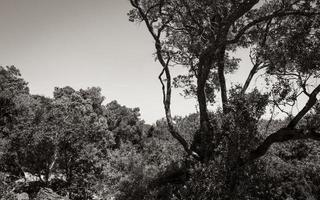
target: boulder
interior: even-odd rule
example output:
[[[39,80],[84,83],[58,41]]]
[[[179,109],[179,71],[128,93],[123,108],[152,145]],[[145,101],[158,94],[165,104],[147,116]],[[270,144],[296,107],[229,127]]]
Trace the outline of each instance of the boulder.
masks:
[[[16,194],[16,199],[19,200],[29,200],[29,195],[28,194],[24,192],[25,193],[22,193]]]
[[[52,189],[48,188],[41,188],[37,194],[37,195],[35,199],[36,200],[69,200],[69,198],[61,196],[54,192]]]

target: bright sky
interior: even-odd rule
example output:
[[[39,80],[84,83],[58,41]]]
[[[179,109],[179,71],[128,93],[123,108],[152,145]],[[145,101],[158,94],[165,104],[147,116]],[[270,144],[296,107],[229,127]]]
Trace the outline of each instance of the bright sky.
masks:
[[[143,24],[139,25],[130,23],[126,14],[130,8],[128,0],[0,0],[0,65],[14,65],[19,68],[24,79],[29,82],[29,86],[32,94],[39,94],[52,97],[53,90],[55,86],[61,87],[70,86],[76,89],[98,86],[102,88],[102,93],[106,98],[106,102],[116,100],[121,104],[131,107],[139,107],[143,118],[146,122],[151,123],[164,116],[164,110],[162,104],[161,87],[157,78],[162,67],[153,59],[154,46],[152,40]],[[174,115],[186,115],[195,111],[196,100],[186,100],[175,91],[172,101],[172,111]],[[245,69],[233,76],[231,80],[238,81],[244,80],[251,66],[248,62],[248,58],[242,56],[247,52],[243,50],[238,52],[243,61]]]

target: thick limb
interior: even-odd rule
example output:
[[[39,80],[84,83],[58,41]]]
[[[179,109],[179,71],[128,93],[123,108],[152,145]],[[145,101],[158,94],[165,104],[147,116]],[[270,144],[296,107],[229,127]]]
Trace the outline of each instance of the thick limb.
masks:
[[[267,152],[271,145],[275,143],[284,142],[292,140],[309,139],[320,141],[320,133],[314,130],[307,130],[297,129],[295,128],[298,123],[310,110],[317,102],[317,96],[320,92],[320,85],[318,85],[313,91],[310,95],[308,100],[303,109],[291,120],[287,126],[270,135],[253,151],[249,153],[248,157],[241,161],[241,165],[243,165],[252,162],[257,159],[263,156]]]

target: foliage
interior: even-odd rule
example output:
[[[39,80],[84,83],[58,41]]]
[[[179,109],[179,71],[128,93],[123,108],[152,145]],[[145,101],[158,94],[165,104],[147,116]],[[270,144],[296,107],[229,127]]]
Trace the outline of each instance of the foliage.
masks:
[[[103,105],[104,99],[98,87],[76,90],[68,86],[54,89],[53,98],[30,94],[27,85],[15,67],[0,67],[0,165],[1,177],[0,193],[9,197],[15,192],[25,191],[34,194],[42,187],[47,187],[64,196],[68,195],[72,199],[202,199],[319,199],[319,147],[315,141],[319,141],[319,119],[320,107],[317,99],[320,89],[316,80],[319,76],[319,29],[319,2],[314,0],[264,1],[260,5],[258,0],[228,0],[224,1],[194,0],[130,0],[133,9],[128,13],[130,21],[144,22],[155,43],[156,57],[162,67],[159,77],[163,91],[163,100],[166,118],[159,120],[151,126],[145,124],[140,118],[139,108],[129,108],[114,101]],[[200,112],[184,117],[171,116],[171,90],[174,86],[183,88],[184,95],[197,97]],[[227,87],[226,74],[236,72],[239,68],[240,59],[232,56],[239,48],[249,48],[252,68],[244,84]],[[262,119],[270,106],[289,115],[287,119],[274,120]],[[249,86],[257,72],[262,73],[267,88],[263,90]],[[292,107],[300,100],[302,94],[307,100],[305,106],[294,115],[286,111],[288,105]],[[187,73],[171,78],[171,71],[176,65],[187,68]],[[209,110],[208,104],[214,105],[215,110]]]
[[[280,187],[281,191],[274,192],[274,199],[296,198],[300,199],[313,198],[314,191],[306,189],[309,184],[300,183],[297,187],[290,184],[301,179],[300,170],[305,167],[289,163],[288,159],[304,159],[311,153],[306,143],[296,144],[290,140],[312,139],[319,141],[319,119],[316,113],[308,114],[313,109],[317,110],[317,97],[320,92],[320,85],[315,81],[319,76],[319,1],[260,1],[256,0],[240,1],[160,0],[145,1],[141,0],[131,0],[132,9],[128,13],[130,22],[144,22],[155,43],[155,55],[162,68],[159,78],[162,85],[163,99],[168,130],[184,149],[185,153],[199,163],[191,167],[190,179],[178,189],[182,194],[186,185],[187,195],[181,199],[260,199],[266,198],[267,194],[263,190],[274,191],[272,187]],[[179,128],[170,113],[172,85],[183,89],[185,95],[196,96],[199,107],[199,122],[190,139],[188,131]],[[250,48],[249,56],[253,66],[244,84],[228,88],[225,74],[235,72],[240,68],[238,59],[231,56],[239,48]],[[263,162],[264,156],[281,142],[288,142],[286,148],[291,150],[286,156],[272,155],[272,164],[283,158],[282,171],[275,167],[280,173],[276,178],[278,182],[273,182],[270,174],[263,171],[268,164]],[[287,114],[288,118],[272,132],[266,131],[273,122],[272,118],[261,132],[261,119],[269,106]],[[263,75],[266,89],[248,88],[253,78],[259,72]],[[187,68],[187,74],[180,74],[172,80],[171,71],[177,64]],[[294,115],[288,109],[293,108],[301,99],[301,95],[307,99],[305,106]],[[260,182],[270,182],[270,187],[260,191]],[[208,102],[212,103],[218,110],[209,111]],[[291,179],[287,182],[281,178],[290,173]],[[217,98],[216,92],[220,92],[221,98]],[[258,192],[258,196],[251,191]],[[311,126],[310,121],[316,126]],[[303,179],[307,182],[311,180]]]
[[[1,68],[2,77],[1,87],[5,89],[1,92],[5,105],[1,105],[1,109],[6,109],[7,114],[1,116],[2,125],[1,140],[1,171],[9,173],[15,179],[32,177],[43,186],[54,188],[57,192],[64,195],[68,192],[71,199],[91,199],[94,194],[102,193],[105,188],[100,185],[105,181],[112,181],[108,172],[108,165],[120,168],[114,169],[122,176],[132,173],[132,169],[119,167],[121,163],[125,167],[128,163],[119,160],[117,154],[124,160],[132,155],[128,152],[140,151],[143,143],[142,138],[144,126],[144,122],[139,119],[139,108],[132,109],[119,105],[115,100],[106,106],[102,105],[104,98],[101,94],[101,89],[95,87],[77,91],[70,87],[55,88],[52,98],[29,94],[26,82],[21,78],[18,70],[12,66],[5,69]],[[137,166],[141,159],[141,153],[135,153],[139,156],[133,166]],[[8,124],[8,115],[12,120]],[[25,192],[30,190],[24,187]],[[114,181],[111,185],[116,185]]]
[[[11,181],[9,180],[8,175],[9,174],[1,173],[0,174],[0,194],[1,200],[3,199],[10,200],[15,200],[15,197],[13,192],[12,191],[14,187]]]

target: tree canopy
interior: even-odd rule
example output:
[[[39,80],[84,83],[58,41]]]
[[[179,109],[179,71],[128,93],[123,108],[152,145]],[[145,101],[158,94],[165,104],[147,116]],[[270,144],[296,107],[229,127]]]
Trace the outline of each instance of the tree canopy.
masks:
[[[209,0],[154,0],[150,1],[140,0],[130,0],[132,7],[128,14],[130,22],[144,22],[155,43],[155,55],[162,68],[159,78],[162,85],[164,107],[169,130],[173,137],[178,140],[188,155],[203,163],[220,162],[221,156],[226,167],[226,176],[225,181],[231,199],[236,198],[237,191],[241,170],[248,165],[265,154],[272,144],[292,140],[309,139],[320,140],[319,126],[311,128],[301,125],[303,119],[316,108],[320,85],[316,81],[319,77],[319,32],[320,6],[319,1],[291,0],[286,1],[238,0],[217,1]],[[193,135],[193,140],[190,146],[172,120],[171,111],[171,91],[173,86],[183,87],[186,95],[194,95],[198,101],[200,121],[198,129]],[[259,137],[258,126],[259,121],[270,106],[289,115],[287,124],[270,134]],[[227,88],[226,74],[235,72],[249,66],[239,66],[239,58],[233,57],[239,48],[245,48],[250,49],[251,71],[243,84]],[[265,79],[259,80],[265,83],[266,89],[262,90],[251,85],[253,77],[258,74]],[[171,77],[171,70],[176,66],[184,66],[189,74]],[[301,103],[302,96],[307,99],[302,109],[295,113],[286,111],[288,108]],[[208,103],[218,104],[222,108],[215,111],[209,111]],[[219,92],[221,98],[216,98]]]
[[[49,193],[55,196],[66,196],[71,200],[113,199],[178,200],[213,199],[222,200],[244,199],[248,200],[263,199],[281,200],[296,199],[320,199],[320,157],[319,153],[320,127],[319,79],[320,73],[320,1],[314,0],[130,0],[132,7],[128,14],[130,21],[144,24],[154,42],[156,61],[160,63],[159,78],[162,89],[165,117],[150,125],[141,120],[139,108],[130,108],[116,101],[106,102],[100,87],[91,87],[84,89],[75,89],[69,86],[54,88],[52,97],[30,94],[28,84],[15,66],[0,67],[0,199],[16,199],[16,194],[39,200]],[[182,88],[182,95],[197,98],[198,112],[185,116],[172,116],[171,111],[171,95],[174,88]],[[242,84],[230,84],[229,74],[236,74],[245,68],[250,71]],[[245,48],[251,62],[243,65],[237,53]],[[176,67],[183,67],[187,72],[173,76]],[[282,113],[283,118],[276,118],[277,113]]]

